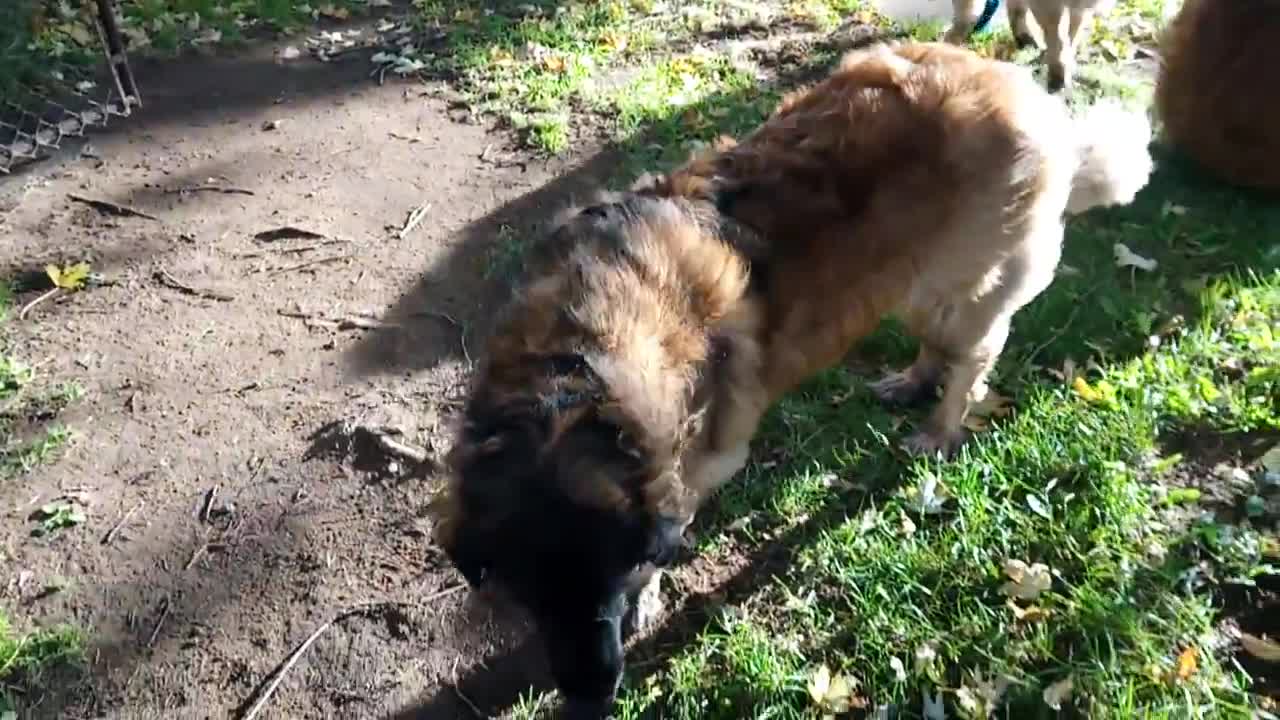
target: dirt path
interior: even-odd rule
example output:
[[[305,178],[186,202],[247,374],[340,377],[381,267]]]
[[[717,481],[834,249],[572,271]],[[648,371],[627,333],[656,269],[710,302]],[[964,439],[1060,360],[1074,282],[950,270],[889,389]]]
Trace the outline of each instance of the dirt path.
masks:
[[[423,508],[437,476],[358,469],[309,440],[320,429],[341,420],[403,430],[402,440],[440,453],[467,373],[461,330],[475,343],[489,304],[483,262],[501,226],[523,233],[552,207],[609,170],[608,157],[581,153],[562,164],[502,162],[504,138],[450,119],[448,108],[407,85],[375,86],[363,62],[277,64],[269,47],[247,55],[136,67],[148,106],[115,133],[93,138],[94,156],[50,161],[5,181],[11,211],[0,230],[5,270],[86,259],[113,284],[41,305],[14,327],[21,351],[49,377],[77,380],[86,391],[64,418],[77,435],[62,460],[0,489],[4,598],[37,622],[71,621],[91,631],[91,678],[86,687],[41,698],[36,717],[225,718],[247,708],[274,668],[318,626],[349,606],[386,600],[411,604],[349,619],[327,631],[288,675],[260,718],[467,717],[469,711],[447,683],[486,657],[508,657],[492,676],[518,690],[539,679],[535,652],[504,656],[504,638],[518,635],[450,589],[460,580],[429,545]],[[69,492],[88,503],[88,523],[44,538],[31,537],[33,509]],[[68,199],[68,193],[130,206],[159,219],[110,217]],[[324,237],[257,242],[253,234],[285,225],[308,229]],[[411,210],[426,205],[423,222],[403,239],[396,232]],[[200,184],[236,187],[253,194],[172,191]],[[372,329],[323,322],[348,319]]]

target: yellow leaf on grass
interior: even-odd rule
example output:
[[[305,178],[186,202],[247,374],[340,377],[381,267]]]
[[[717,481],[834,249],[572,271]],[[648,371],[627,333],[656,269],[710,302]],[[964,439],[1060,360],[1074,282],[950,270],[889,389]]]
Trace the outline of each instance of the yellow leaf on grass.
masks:
[[[629,38],[624,34],[613,31],[607,31],[601,37],[601,42],[605,48],[612,52],[621,52],[625,51],[629,44]]]
[[[1189,646],[1179,654],[1176,662],[1175,669],[1176,679],[1179,681],[1184,681],[1190,678],[1198,670],[1198,649],[1194,646]]]
[[[1095,385],[1091,385],[1084,377],[1076,377],[1072,384],[1073,391],[1084,400],[1092,404],[1110,407],[1115,404],[1115,387],[1103,379]]]
[[[1240,639],[1242,647],[1251,655],[1259,659],[1270,662],[1280,662],[1280,643],[1264,637],[1259,637],[1246,633],[1241,633]]]
[[[48,265],[45,272],[56,287],[66,290],[76,290],[82,288],[90,273],[90,263],[83,262],[60,268],[55,265]]]
[[[543,64],[546,69],[557,74],[565,72],[567,68],[566,60],[563,56],[556,54],[552,54],[546,56],[543,60]]]

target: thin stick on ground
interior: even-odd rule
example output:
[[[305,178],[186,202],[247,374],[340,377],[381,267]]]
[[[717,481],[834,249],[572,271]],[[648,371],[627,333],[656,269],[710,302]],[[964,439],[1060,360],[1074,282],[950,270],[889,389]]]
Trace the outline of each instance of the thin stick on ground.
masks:
[[[128,511],[123,516],[109,531],[104,537],[102,541],[102,545],[110,545],[118,534],[123,528],[140,509],[145,506],[145,501],[140,501]]]
[[[332,256],[313,260],[284,267],[254,270],[253,273],[262,272],[269,270],[271,275],[278,275],[303,269],[316,265],[341,261],[353,258],[354,254],[344,254],[342,255]]]
[[[171,605],[170,597],[166,596],[163,600],[161,614],[154,626],[152,631],[146,644],[146,648],[152,648],[154,645],[162,628],[170,613]]]
[[[296,648],[290,654],[273,674],[273,678],[262,694],[246,714],[240,720],[253,720],[257,717],[278,688],[287,674],[315,642],[327,629],[352,617],[366,615],[375,611],[392,607],[414,607],[434,601],[460,591],[465,585],[460,584],[449,587],[425,597],[417,603],[383,602],[364,604],[346,609],[321,625]]]
[[[62,288],[55,287],[37,297],[23,307],[18,314],[18,319],[23,320],[31,310],[44,301],[57,295],[61,292]]]
[[[101,213],[122,217],[138,217],[155,221],[159,221],[159,218],[139,210],[129,207],[106,201],[93,199],[73,194],[66,195],[70,200],[87,205]]]
[[[164,189],[164,194],[182,194],[204,192],[214,192],[226,194],[238,194],[251,196],[255,194],[253,191],[241,188],[216,185],[198,185]]]
[[[234,296],[228,295],[214,291],[192,287],[176,279],[165,268],[160,268],[155,273],[156,280],[165,286],[185,294],[222,302],[229,302],[235,300]]]
[[[398,233],[398,239],[405,239],[422,221],[431,207],[430,202],[411,211],[408,216],[403,226]]]

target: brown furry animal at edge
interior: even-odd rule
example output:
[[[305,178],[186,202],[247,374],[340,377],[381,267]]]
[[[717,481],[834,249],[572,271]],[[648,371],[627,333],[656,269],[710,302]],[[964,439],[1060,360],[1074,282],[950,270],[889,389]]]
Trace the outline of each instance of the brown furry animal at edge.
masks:
[[[1077,121],[1025,71],[946,44],[919,44],[854,51],[823,82],[787,97],[770,119],[741,142],[724,139],[668,176],[645,178],[631,190],[567,212],[532,254],[524,287],[506,309],[475,378],[460,435],[449,459],[454,478],[439,500],[436,539],[474,587],[499,588],[531,613],[571,716],[600,717],[610,707],[623,669],[622,626],[643,626],[658,612],[657,569],[670,563],[698,506],[743,466],[760,417],[777,398],[839,360],[888,313],[898,314],[922,341],[918,360],[874,386],[888,402],[916,401],[944,382],[944,396],[925,426],[906,441],[917,452],[949,452],[961,444],[966,409],[986,391],[985,378],[1003,346],[1012,314],[1048,286],[1059,258],[1064,214],[1131,200],[1151,172],[1146,119],[1103,105]]]
[[[1155,107],[1167,140],[1222,180],[1244,187],[1280,192],[1280,0],[1187,0],[1167,29],[1161,43],[1162,64],[1156,83]]]

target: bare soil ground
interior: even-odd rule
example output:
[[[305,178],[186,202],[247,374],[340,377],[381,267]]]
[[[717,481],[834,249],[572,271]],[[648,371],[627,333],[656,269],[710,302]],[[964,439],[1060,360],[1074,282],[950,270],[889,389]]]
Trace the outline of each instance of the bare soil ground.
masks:
[[[392,602],[329,628],[285,680],[259,718],[353,717],[461,718],[488,700],[484,687],[465,699],[449,684],[490,657],[488,681],[509,685],[500,698],[542,681],[536,649],[507,653],[521,632],[474,606],[428,540],[424,506],[438,477],[391,458],[350,458],[330,441],[334,422],[397,429],[403,443],[442,453],[470,363],[465,341],[477,342],[495,284],[484,279],[487,250],[503,226],[519,234],[612,168],[609,157],[584,150],[551,164],[529,158],[514,163],[501,135],[452,119],[444,103],[420,95],[419,85],[371,83],[366,62],[279,64],[267,47],[251,53],[137,66],[147,104],[140,114],[93,140],[91,153],[47,161],[3,182],[2,264],[8,272],[88,257],[108,284],[38,305],[14,328],[25,357],[42,360],[41,374],[78,380],[87,392],[62,418],[77,434],[62,460],[0,489],[4,567],[0,590],[36,622],[71,621],[91,631],[89,678],[36,701],[36,718],[214,718],[246,711],[275,667],[318,626],[355,604]],[[41,504],[70,493],[88,504],[88,523],[74,530],[36,539],[29,517]],[[69,199],[70,194],[128,206],[157,218],[115,217]],[[323,238],[257,241],[254,234],[284,226],[303,228]],[[400,237],[409,212],[426,206],[421,225]],[[204,185],[235,187],[253,194],[177,190]],[[39,293],[20,294],[19,307]]]

